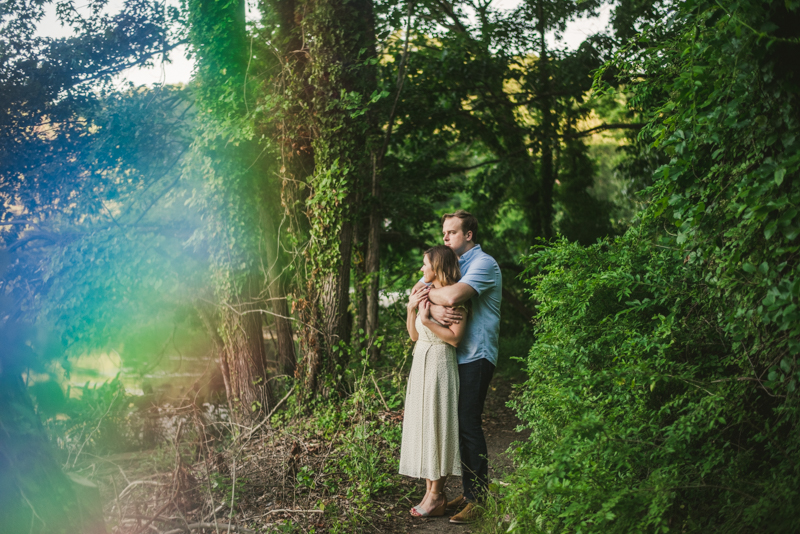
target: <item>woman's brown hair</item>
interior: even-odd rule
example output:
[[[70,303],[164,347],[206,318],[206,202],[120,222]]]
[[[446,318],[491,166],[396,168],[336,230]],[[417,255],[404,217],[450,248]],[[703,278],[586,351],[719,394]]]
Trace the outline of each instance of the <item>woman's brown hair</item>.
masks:
[[[458,258],[454,251],[445,245],[437,245],[427,250],[424,254],[428,256],[433,272],[443,287],[455,284],[461,279],[461,275]],[[456,307],[466,309],[467,317],[471,317],[472,311],[472,304],[470,300]]]
[[[444,286],[452,285],[456,283],[461,279],[461,275],[457,256],[453,250],[444,245],[437,245],[425,251],[424,255],[427,255],[437,280]]]

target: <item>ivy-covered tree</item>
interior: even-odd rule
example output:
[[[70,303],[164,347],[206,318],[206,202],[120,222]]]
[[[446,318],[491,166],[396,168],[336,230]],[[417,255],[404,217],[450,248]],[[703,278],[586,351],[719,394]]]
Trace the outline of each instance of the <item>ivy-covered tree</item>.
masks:
[[[295,308],[303,325],[303,356],[298,378],[302,383],[304,397],[314,397],[323,387],[322,376],[334,377],[343,374],[347,352],[339,348],[350,339],[351,322],[348,310],[354,226],[363,196],[360,190],[373,174],[373,160],[370,156],[370,126],[363,117],[375,87],[375,40],[371,2],[297,4],[290,2],[271,2],[265,7],[264,18],[267,28],[276,38],[280,62],[266,87],[265,116],[260,119],[263,128],[274,135],[280,152],[280,173],[283,180],[284,204],[296,242],[303,244],[303,264],[297,278]]]
[[[248,108],[256,102],[248,92],[247,83],[252,56],[245,20],[245,1],[220,2],[212,0],[189,1],[190,38],[197,57],[195,78],[199,116],[194,155],[187,164],[187,173],[201,173],[206,186],[201,195],[211,214],[207,238],[211,244],[217,306],[204,311],[205,322],[219,333],[220,362],[229,401],[241,417],[257,417],[274,406],[263,336],[264,317],[268,301],[279,304],[271,306],[282,353],[283,367],[293,367],[294,348],[281,277],[274,267],[281,254],[280,237],[275,231],[276,207],[281,185],[274,178],[275,172],[271,146],[256,137],[255,124]]]

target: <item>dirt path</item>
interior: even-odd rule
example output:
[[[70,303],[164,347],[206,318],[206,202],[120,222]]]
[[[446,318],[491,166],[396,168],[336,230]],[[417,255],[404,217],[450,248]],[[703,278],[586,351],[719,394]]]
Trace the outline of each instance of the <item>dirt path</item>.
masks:
[[[489,454],[489,480],[502,479],[504,475],[512,466],[510,459],[505,453],[513,441],[526,440],[528,433],[516,433],[515,428],[519,423],[512,410],[505,406],[512,392],[512,383],[506,379],[497,376],[492,382],[487,397],[483,418]],[[463,534],[471,532],[469,525],[457,525],[449,523],[449,513],[443,517],[416,519],[407,514],[405,532],[414,533],[440,533]],[[446,485],[445,492],[450,500],[462,493],[460,477],[452,477]],[[418,497],[424,494],[425,488],[424,480],[413,483],[417,490],[413,495]]]

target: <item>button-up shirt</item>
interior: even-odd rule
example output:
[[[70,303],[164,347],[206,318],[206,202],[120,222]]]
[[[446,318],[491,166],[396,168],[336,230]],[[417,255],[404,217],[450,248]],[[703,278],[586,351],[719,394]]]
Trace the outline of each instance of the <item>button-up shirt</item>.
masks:
[[[472,299],[472,313],[468,320],[466,331],[456,350],[459,365],[485,358],[493,364],[497,364],[499,343],[500,309],[502,294],[502,275],[496,260],[481,250],[481,245],[476,245],[460,257],[459,262],[462,277],[459,282],[468,284],[478,293]]]

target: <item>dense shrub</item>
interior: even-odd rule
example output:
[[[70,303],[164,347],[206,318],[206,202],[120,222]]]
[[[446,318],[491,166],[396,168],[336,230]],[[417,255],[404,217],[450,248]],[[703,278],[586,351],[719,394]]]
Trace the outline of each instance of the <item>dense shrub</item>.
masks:
[[[800,2],[702,2],[682,2],[664,23],[648,29],[618,57],[616,67],[630,75],[634,103],[652,116],[642,135],[672,159],[658,170],[648,193],[653,200],[636,225],[620,238],[586,247],[564,241],[537,248],[527,260],[526,272],[539,308],[535,323],[537,338],[527,361],[528,379],[515,407],[533,434],[518,450],[519,472],[505,499],[516,515],[512,532],[800,532],[800,438],[798,394],[800,338],[798,259],[800,168],[800,61]]]

